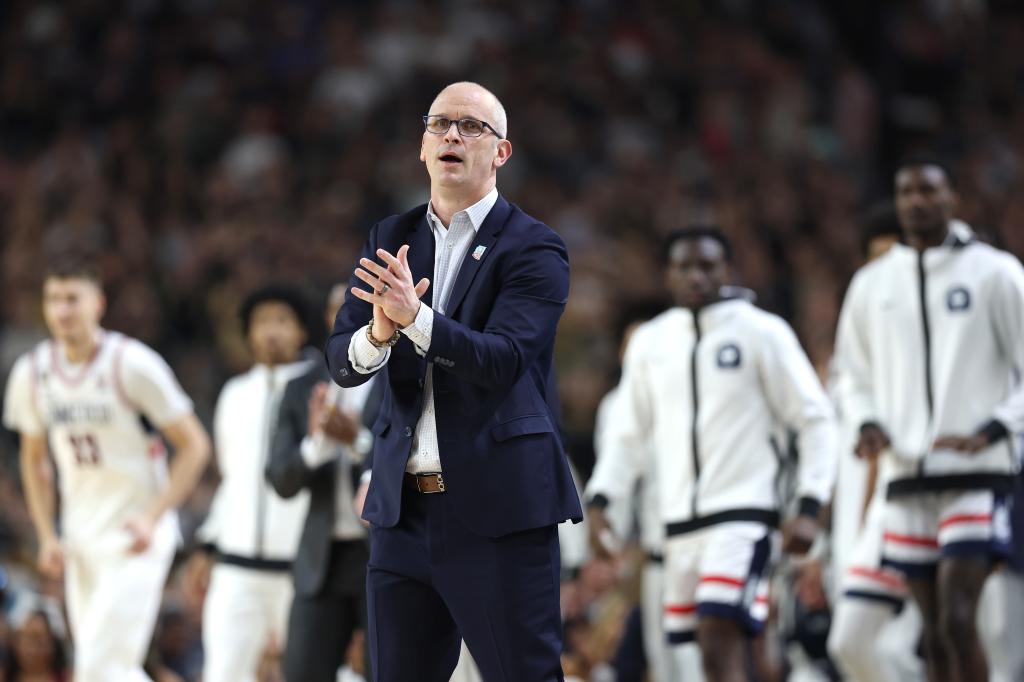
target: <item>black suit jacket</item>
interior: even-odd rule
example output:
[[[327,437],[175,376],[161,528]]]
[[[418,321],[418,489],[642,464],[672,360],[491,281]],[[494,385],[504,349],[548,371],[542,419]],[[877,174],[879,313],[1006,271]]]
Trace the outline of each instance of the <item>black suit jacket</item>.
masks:
[[[288,498],[307,488],[310,492],[310,505],[293,567],[296,594],[308,596],[320,593],[328,577],[336,512],[337,460],[333,460],[313,469],[307,466],[300,453],[301,442],[307,434],[309,399],[315,384],[331,380],[324,365],[318,361],[310,372],[294,379],[286,387],[280,405],[278,421],[265,471],[266,478],[280,496]],[[344,567],[344,572],[352,575],[330,577],[336,583],[340,581],[347,589],[350,580],[352,593],[360,593],[364,588],[365,554],[354,558],[354,565]],[[364,424],[376,418],[380,390],[371,390],[363,415]],[[355,470],[353,478],[358,479],[361,470]]]

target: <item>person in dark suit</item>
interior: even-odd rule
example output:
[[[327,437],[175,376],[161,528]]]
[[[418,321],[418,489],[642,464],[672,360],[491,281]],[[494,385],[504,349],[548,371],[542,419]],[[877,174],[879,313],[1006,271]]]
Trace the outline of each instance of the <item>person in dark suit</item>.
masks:
[[[378,374],[384,383],[382,409],[374,424],[373,469],[362,517],[371,524],[367,588],[372,665],[378,682],[446,682],[457,660],[462,637],[488,682],[537,682],[563,679],[560,663],[562,636],[559,607],[559,552],[556,523],[583,516],[560,439],[552,361],[555,332],[570,290],[568,258],[563,241],[550,228],[498,195],[495,176],[512,154],[504,109],[493,93],[474,83],[457,83],[442,89],[425,117],[420,156],[430,177],[430,203],[378,222],[372,229],[325,351],[333,381],[345,387],[357,386]]]
[[[330,386],[325,365],[319,361],[311,371],[290,381],[284,391],[265,476],[279,495],[288,498],[307,488],[310,492],[310,504],[293,567],[295,594],[290,611],[284,665],[285,678],[290,682],[334,682],[351,639],[366,624],[365,581],[368,553],[365,529],[353,507],[353,495],[360,483],[361,463],[373,440],[364,422],[370,423],[376,415],[381,395],[376,381],[348,389]],[[345,287],[338,285],[328,298],[327,323],[330,327],[344,295]]]

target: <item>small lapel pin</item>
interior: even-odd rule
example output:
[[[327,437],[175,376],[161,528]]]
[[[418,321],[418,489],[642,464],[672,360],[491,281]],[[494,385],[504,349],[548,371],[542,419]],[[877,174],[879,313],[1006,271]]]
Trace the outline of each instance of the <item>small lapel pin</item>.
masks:
[[[472,254],[473,258],[478,261],[481,260],[486,249],[486,247],[482,245],[478,245],[475,249]]]

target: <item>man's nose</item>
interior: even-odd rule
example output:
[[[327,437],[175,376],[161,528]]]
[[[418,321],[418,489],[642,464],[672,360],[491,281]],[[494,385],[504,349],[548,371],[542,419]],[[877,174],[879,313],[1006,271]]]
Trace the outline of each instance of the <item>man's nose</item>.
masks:
[[[462,138],[458,131],[458,123],[454,119],[442,139],[447,143],[462,142]]]

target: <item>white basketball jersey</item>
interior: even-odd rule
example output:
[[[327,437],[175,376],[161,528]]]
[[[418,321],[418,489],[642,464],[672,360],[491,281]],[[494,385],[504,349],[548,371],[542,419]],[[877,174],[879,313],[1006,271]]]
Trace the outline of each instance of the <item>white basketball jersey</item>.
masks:
[[[116,542],[126,521],[146,510],[166,485],[167,473],[166,449],[155,428],[192,411],[192,406],[163,360],[146,346],[119,333],[103,332],[96,353],[87,363],[69,365],[57,342],[43,341],[19,360],[11,374],[5,404],[5,421],[10,428],[31,434],[45,430],[58,473],[63,537],[70,542]]]

